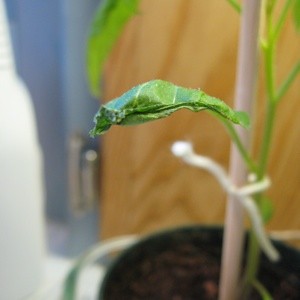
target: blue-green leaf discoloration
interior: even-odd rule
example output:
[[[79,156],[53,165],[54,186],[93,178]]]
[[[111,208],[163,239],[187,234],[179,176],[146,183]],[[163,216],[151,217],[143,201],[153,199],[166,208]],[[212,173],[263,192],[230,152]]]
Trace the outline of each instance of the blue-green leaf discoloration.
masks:
[[[221,117],[229,120],[236,124],[248,127],[249,123],[248,116],[242,112],[237,112],[233,110],[221,100],[206,94],[202,90],[184,88],[162,80],[153,80],[137,86],[128,91],[121,96],[100,107],[98,112],[95,117],[95,126],[90,133],[93,136],[103,134],[113,125],[136,125],[166,117],[181,108],[185,108],[195,112],[203,110],[209,110],[215,113]]]

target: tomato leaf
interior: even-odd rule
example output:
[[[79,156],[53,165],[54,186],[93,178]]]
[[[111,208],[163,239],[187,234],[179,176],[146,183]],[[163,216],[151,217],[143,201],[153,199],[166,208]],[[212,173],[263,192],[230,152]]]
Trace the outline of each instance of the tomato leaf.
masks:
[[[214,112],[218,117],[227,119],[244,127],[249,127],[249,119],[246,113],[234,111],[222,101],[206,94],[202,91],[197,89],[190,89],[178,86],[166,81],[158,80],[153,80],[137,86],[128,91],[121,96],[101,106],[94,120],[96,124],[90,133],[93,136],[103,134],[113,125],[136,125],[166,117],[180,109],[185,108],[195,112],[203,110],[208,110]]]

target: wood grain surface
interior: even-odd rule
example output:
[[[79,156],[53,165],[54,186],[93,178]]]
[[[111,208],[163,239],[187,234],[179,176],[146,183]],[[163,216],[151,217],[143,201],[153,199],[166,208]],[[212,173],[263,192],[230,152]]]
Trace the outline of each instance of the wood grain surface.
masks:
[[[101,237],[105,238],[122,234],[149,232],[161,228],[182,224],[193,223],[214,224],[223,222],[226,196],[214,179],[207,173],[184,164],[171,154],[170,147],[175,140],[187,140],[192,142],[197,152],[212,157],[227,169],[230,143],[227,134],[221,124],[205,112],[196,114],[188,111],[179,111],[167,119],[134,127],[113,127],[101,140]],[[104,84],[104,98],[108,100],[118,96],[136,84],[155,78],[169,80],[176,84],[194,88],[200,88],[206,92],[222,99],[231,105],[234,91],[239,22],[239,16],[225,1],[215,0],[208,1],[190,0],[143,0],[139,12],[129,23],[114,49],[106,68]],[[269,229],[300,229],[300,150],[299,146],[300,132],[300,82],[299,77],[280,105],[277,116],[276,129],[271,154],[271,163],[269,171],[273,184],[268,194],[274,202],[276,208],[274,217],[269,225]],[[284,29],[278,50],[278,82],[280,82],[296,60],[300,58],[300,38],[296,34],[292,24],[288,24]],[[263,85],[263,72],[259,72],[258,91],[257,117],[253,125],[257,131],[253,148],[254,154],[261,141],[262,120],[265,113]]]

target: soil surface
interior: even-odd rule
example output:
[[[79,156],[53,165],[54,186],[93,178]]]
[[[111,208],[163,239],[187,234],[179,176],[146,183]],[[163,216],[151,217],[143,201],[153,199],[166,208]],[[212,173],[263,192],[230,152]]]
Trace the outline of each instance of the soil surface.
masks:
[[[211,239],[211,234],[195,231],[189,232],[189,236],[187,239],[187,232],[183,231],[167,237],[162,235],[154,242],[145,241],[138,248],[134,247],[134,251],[125,253],[122,260],[119,259],[108,275],[110,280],[105,279],[106,287],[99,299],[108,300],[182,300],[194,300],[198,299],[209,300],[215,300],[218,296],[218,289],[221,251],[220,246],[222,237],[221,232],[216,232],[218,243]],[[290,273],[267,262],[263,262],[259,275],[259,279],[270,292],[275,300],[293,300],[300,299],[300,273],[295,269]],[[248,299],[262,299],[253,291]]]

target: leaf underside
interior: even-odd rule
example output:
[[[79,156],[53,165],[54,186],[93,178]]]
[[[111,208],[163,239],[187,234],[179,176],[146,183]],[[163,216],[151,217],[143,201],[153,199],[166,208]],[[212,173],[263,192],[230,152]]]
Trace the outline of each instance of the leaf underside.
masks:
[[[98,112],[95,116],[95,127],[90,131],[91,136],[100,135],[104,133],[113,125],[135,125],[167,117],[174,112],[180,109],[185,108],[195,112],[203,110],[208,110],[213,112],[221,118],[227,119],[233,123],[248,127],[250,122],[246,113],[234,111],[226,104],[222,101],[214,97],[209,96],[202,91],[197,89],[190,89],[178,86],[166,81],[158,80],[153,80],[137,86],[128,91],[121,96],[101,106]]]

